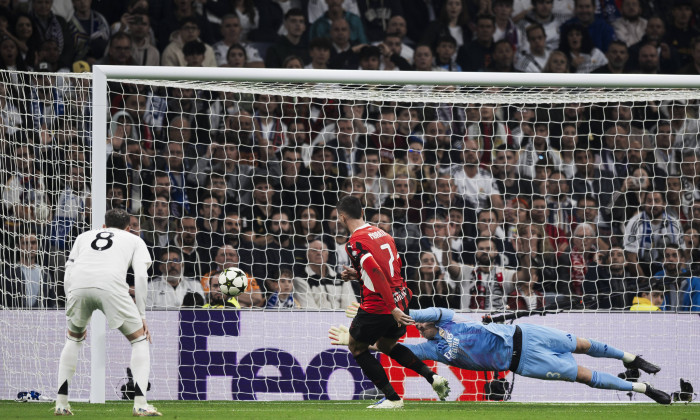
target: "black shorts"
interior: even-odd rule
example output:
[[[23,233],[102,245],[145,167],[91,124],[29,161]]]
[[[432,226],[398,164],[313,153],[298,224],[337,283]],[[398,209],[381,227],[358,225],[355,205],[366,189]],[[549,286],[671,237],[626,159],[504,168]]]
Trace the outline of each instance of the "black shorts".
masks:
[[[374,344],[378,339],[383,337],[393,339],[398,339],[406,334],[406,326],[398,326],[397,322],[391,314],[372,314],[367,312],[360,308],[353,320],[349,329],[349,333],[355,341],[371,344]]]

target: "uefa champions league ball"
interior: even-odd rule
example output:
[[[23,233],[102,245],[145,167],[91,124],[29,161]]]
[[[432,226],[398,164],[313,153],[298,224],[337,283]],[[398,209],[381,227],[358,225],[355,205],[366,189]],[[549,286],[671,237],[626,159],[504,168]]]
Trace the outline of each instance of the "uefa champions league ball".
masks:
[[[219,281],[221,292],[226,295],[232,297],[237,296],[245,290],[248,284],[248,279],[246,273],[240,269],[231,267],[223,270],[219,276]]]

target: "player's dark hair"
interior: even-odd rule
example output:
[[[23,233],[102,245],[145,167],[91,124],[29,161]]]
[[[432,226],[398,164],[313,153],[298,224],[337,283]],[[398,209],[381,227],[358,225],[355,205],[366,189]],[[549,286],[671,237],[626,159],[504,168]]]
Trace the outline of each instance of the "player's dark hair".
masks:
[[[362,205],[358,197],[348,195],[340,199],[336,207],[339,213],[342,213],[352,219],[362,219]]]
[[[129,226],[130,222],[130,215],[126,210],[122,209],[109,209],[105,214],[105,226],[108,228],[112,228],[125,229]]]

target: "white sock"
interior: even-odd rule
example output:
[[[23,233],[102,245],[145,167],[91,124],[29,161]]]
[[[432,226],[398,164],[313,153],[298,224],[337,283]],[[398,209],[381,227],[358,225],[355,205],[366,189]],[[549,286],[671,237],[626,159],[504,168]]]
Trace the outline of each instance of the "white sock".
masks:
[[[636,355],[626,352],[625,351],[622,360],[625,363],[629,363],[633,361],[636,357]]]
[[[145,408],[147,405],[146,393],[148,388],[148,381],[150,370],[150,360],[149,343],[145,336],[132,342],[132,352],[130,366],[132,372],[135,385],[137,384],[144,396],[134,396],[134,408]]]
[[[79,353],[85,339],[78,340],[74,338],[70,337],[67,338],[63,349],[60,356],[58,375],[58,389],[59,391],[66,381],[69,385],[76,370]],[[66,393],[57,395],[57,405],[66,406],[68,403],[67,389],[65,389]]]
[[[642,393],[646,392],[647,386],[645,383],[633,383],[633,391],[640,393]]]

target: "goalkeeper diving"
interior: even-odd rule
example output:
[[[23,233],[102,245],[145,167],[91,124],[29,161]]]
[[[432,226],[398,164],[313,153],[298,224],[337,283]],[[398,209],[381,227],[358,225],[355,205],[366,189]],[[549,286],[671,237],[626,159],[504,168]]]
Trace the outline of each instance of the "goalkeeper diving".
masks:
[[[596,388],[642,393],[660,404],[671,404],[671,396],[648,383],[632,383],[605,372],[595,371],[577,364],[572,353],[586,354],[593,357],[620,359],[627,369],[637,368],[647,373],[654,374],[660,371],[659,367],[637,356],[596,341],[575,336],[556,329],[524,323],[518,325],[494,324],[483,325],[448,309],[434,307],[421,310],[410,310],[409,314],[420,333],[428,341],[418,344],[405,344],[419,359],[436,361],[459,368],[476,371],[510,371],[526,377],[547,380],[575,381]],[[332,345],[348,345],[348,328],[332,326],[328,333]],[[345,313],[351,317],[356,309],[352,305]]]

